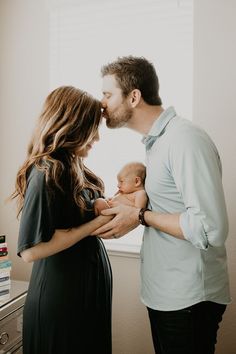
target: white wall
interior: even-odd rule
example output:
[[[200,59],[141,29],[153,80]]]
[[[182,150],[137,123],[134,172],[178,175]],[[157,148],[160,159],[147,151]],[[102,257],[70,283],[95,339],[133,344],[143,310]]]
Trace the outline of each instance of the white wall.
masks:
[[[40,111],[42,103],[48,92],[49,82],[49,65],[48,10],[44,0],[0,0],[0,92],[0,120],[1,124],[0,133],[0,233],[7,234],[11,258],[13,262],[12,278],[21,279],[28,279],[31,267],[25,264],[15,256],[18,227],[18,223],[15,218],[15,209],[12,203],[4,204],[4,200],[12,191],[16,172],[25,155],[25,150],[33,125],[33,121]],[[236,222],[235,218],[236,202],[235,196],[236,166],[235,156],[236,144],[235,134],[236,130],[236,107],[234,103],[235,85],[236,80],[235,73],[236,51],[235,46],[235,24],[236,2],[232,0],[195,0],[194,47],[194,121],[204,127],[214,139],[221,153],[224,171],[224,183],[230,222],[230,235],[227,243],[231,281],[232,295],[235,300],[236,294],[236,279],[235,275],[236,265]],[[139,301],[138,295],[139,289],[139,258],[110,254],[114,276],[113,329],[114,354],[153,354],[146,311],[144,307]],[[236,342],[235,301],[228,308],[220,333],[217,354],[235,354]]]

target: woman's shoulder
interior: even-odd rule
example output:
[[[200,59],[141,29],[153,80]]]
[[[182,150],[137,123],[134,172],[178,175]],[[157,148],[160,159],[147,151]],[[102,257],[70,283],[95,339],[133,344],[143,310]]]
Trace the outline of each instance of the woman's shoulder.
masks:
[[[41,189],[41,191],[45,189],[46,181],[46,175],[45,171],[39,169],[35,166],[32,166],[27,175],[27,194],[38,193]]]
[[[28,175],[27,179],[28,183],[44,183],[46,176],[46,172],[42,169],[37,168],[39,167],[34,166],[33,165],[29,171],[28,170]]]

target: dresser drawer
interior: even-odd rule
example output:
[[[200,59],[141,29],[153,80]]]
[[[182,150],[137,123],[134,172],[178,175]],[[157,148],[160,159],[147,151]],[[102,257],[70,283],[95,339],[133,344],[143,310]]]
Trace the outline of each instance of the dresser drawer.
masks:
[[[10,349],[6,352],[7,351],[0,352],[0,354],[23,354],[23,348],[20,342],[19,344],[18,344],[12,348]]]
[[[22,333],[23,311],[23,306],[22,306],[9,314],[0,321],[0,354],[2,353],[6,353],[10,348],[14,347],[18,343],[22,341]]]

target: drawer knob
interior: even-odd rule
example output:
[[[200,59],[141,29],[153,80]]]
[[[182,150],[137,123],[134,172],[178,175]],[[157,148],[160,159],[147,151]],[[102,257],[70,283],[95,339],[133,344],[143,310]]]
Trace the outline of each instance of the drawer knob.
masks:
[[[0,344],[4,345],[5,344],[8,342],[9,338],[9,336],[7,332],[2,332],[0,335]]]

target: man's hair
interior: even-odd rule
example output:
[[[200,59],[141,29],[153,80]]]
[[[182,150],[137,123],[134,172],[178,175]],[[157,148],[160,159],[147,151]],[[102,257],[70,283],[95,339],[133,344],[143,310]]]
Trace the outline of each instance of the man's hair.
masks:
[[[161,105],[162,103],[161,99],[159,95],[159,82],[157,74],[153,64],[143,57],[126,56],[124,57],[119,57],[114,61],[103,66],[101,70],[102,77],[109,75],[115,75],[116,80],[120,87],[124,96],[127,97],[130,92],[135,89],[141,90],[140,91],[143,99],[147,104],[152,105]]]

